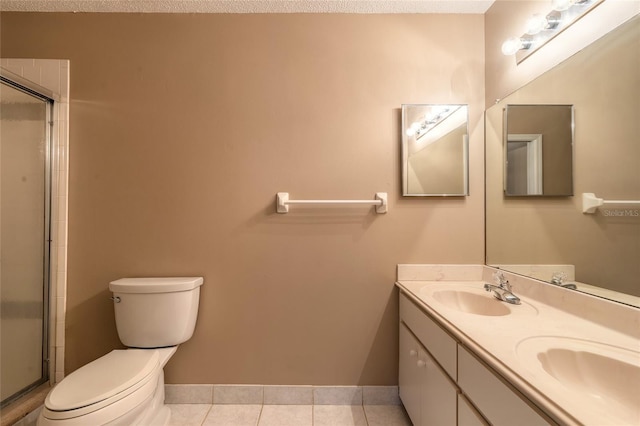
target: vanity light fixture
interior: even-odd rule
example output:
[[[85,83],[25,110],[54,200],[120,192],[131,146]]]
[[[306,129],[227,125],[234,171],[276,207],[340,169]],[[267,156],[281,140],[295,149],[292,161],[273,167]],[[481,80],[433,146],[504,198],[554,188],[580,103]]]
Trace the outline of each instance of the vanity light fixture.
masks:
[[[460,107],[453,108],[446,106],[442,106],[438,107],[435,107],[421,119],[413,123],[407,128],[406,133],[408,137],[415,137],[416,141],[417,141],[428,133],[432,129],[456,111]]]
[[[523,60],[556,36],[598,5],[605,0],[552,0],[551,3],[552,10],[545,15],[539,14],[534,14],[526,21],[525,32],[521,37],[512,37],[506,40],[502,46],[502,53],[507,56],[515,55],[517,65]]]

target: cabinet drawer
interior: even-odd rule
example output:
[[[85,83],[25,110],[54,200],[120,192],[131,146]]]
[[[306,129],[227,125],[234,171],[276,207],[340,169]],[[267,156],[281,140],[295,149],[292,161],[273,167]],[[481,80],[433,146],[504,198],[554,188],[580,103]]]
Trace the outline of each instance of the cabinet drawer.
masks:
[[[421,310],[401,292],[400,297],[400,318],[415,335],[426,349],[430,352],[435,359],[449,375],[455,381],[457,377],[457,342],[425,313]]]
[[[521,426],[538,425],[547,425],[551,424],[517,394],[517,393],[504,383],[488,368],[461,346],[458,346],[458,384],[463,392],[475,405],[492,425],[499,426],[503,425],[510,426],[517,424]]]

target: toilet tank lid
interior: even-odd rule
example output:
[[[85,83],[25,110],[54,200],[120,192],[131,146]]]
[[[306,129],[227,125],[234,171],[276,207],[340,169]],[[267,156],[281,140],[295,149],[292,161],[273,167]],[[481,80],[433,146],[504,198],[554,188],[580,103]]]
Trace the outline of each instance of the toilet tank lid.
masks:
[[[145,278],[124,278],[113,281],[109,284],[109,290],[113,292],[126,293],[156,293],[175,292],[192,290],[203,284],[203,277],[147,277]]]

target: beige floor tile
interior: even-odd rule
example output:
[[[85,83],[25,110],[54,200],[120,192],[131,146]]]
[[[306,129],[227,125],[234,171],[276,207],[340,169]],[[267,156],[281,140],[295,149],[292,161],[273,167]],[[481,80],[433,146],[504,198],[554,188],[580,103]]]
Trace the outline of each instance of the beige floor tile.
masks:
[[[412,426],[411,422],[403,407],[400,405],[366,405],[364,409],[367,421],[369,426]]]
[[[365,416],[364,411],[362,406],[350,405],[317,405],[313,407],[313,426],[367,426],[367,422]]]
[[[262,408],[262,405],[243,404],[239,405],[227,404],[218,404],[213,405],[202,426],[257,426]]]
[[[313,421],[312,406],[310,405],[265,405],[263,407],[258,426],[312,426]]]
[[[171,416],[169,424],[171,426],[200,426],[204,420],[212,405],[210,404],[167,404],[171,411]]]

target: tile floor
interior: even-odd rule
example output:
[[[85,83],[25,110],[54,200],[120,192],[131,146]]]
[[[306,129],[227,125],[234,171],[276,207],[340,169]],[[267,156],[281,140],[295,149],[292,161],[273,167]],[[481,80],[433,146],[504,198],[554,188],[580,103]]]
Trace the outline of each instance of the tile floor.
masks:
[[[245,404],[241,405],[227,404],[167,404],[171,411],[170,426],[412,426],[404,408],[400,405],[259,405]]]

